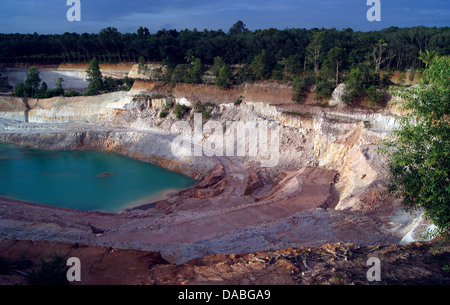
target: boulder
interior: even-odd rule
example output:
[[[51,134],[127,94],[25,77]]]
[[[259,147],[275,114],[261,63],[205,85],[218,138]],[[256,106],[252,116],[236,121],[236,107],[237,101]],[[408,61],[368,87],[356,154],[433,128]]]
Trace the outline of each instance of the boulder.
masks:
[[[345,104],[342,99],[342,97],[345,92],[345,84],[339,84],[335,89],[332,94],[332,96],[329,102],[329,106],[333,107],[338,106],[336,107],[341,107],[345,106]]]

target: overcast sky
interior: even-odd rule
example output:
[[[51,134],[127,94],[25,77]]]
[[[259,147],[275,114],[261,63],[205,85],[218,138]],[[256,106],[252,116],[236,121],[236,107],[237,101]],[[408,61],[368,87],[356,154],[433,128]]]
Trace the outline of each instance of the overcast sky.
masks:
[[[377,30],[392,26],[409,27],[422,25],[439,27],[450,26],[450,0],[381,0],[381,22],[369,22],[365,16],[370,7],[366,5],[367,0],[249,0],[242,1],[230,0],[87,0],[81,0],[81,22],[69,22],[66,17],[67,10],[71,7],[66,4],[66,0],[0,0],[0,33],[30,33],[37,32],[41,34],[72,32],[98,33],[102,28],[115,27],[121,32],[135,32],[140,25],[146,27],[153,33],[161,29],[206,29],[227,31],[237,20],[242,20],[250,30],[270,28],[284,29],[289,28],[332,28],[341,29],[349,27],[360,31]]]

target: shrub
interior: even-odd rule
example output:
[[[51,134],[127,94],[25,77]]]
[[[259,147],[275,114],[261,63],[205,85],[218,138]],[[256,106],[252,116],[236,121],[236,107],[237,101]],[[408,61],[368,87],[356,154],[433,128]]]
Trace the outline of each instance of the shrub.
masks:
[[[372,86],[369,87],[365,92],[366,99],[374,106],[379,105],[382,103],[383,99],[383,94],[378,92],[376,87],[372,85]]]
[[[220,70],[218,77],[216,79],[216,85],[221,88],[223,89],[227,89],[230,86],[231,82],[231,74],[230,70],[227,65],[223,65],[221,69]]]
[[[362,64],[357,67],[351,70],[347,79],[345,83],[346,87],[345,92],[342,98],[345,104],[353,104],[358,102],[364,99],[366,99],[372,103],[379,105],[382,101],[383,98],[381,94],[377,92],[377,89],[386,88],[391,84],[390,78],[389,74],[384,75],[383,78],[380,78],[379,73],[370,69],[366,64]]]
[[[306,97],[306,95],[304,83],[303,78],[300,76],[295,76],[294,79],[292,86],[292,95],[291,99],[296,102],[301,103],[303,103]]]
[[[33,270],[29,275],[28,279],[30,284],[35,285],[64,285],[68,284],[66,275],[68,268],[66,265],[66,261],[61,255],[54,254],[48,262],[41,257],[40,264],[40,270]]]
[[[243,96],[240,96],[235,100],[234,105],[239,106],[243,101]]]
[[[177,104],[174,109],[173,112],[177,118],[178,119],[182,119],[186,113],[190,111],[191,109],[191,108],[185,105],[179,104]]]
[[[390,173],[389,191],[403,200],[404,205],[408,208],[414,210],[423,210],[426,217],[432,221],[438,229],[436,234],[443,234],[446,238],[450,237],[450,132],[450,123],[448,119],[450,112],[450,57],[435,57],[429,63],[420,85],[400,93],[403,98],[403,107],[408,110],[410,114],[401,120],[401,127],[393,132],[391,139],[382,145],[382,152],[387,156]]]
[[[317,87],[316,92],[318,97],[321,98],[327,99],[331,98],[333,92],[335,88],[335,83],[329,81],[323,80],[322,80],[317,83]]]
[[[73,90],[70,91],[65,93],[64,94],[65,97],[71,97],[78,96],[82,95],[80,93]]]
[[[208,102],[203,105],[201,101],[199,101],[195,104],[194,108],[194,112],[197,113],[202,113],[202,117],[205,119],[207,119],[211,118],[211,113],[209,109],[210,108],[214,106],[214,105]]]

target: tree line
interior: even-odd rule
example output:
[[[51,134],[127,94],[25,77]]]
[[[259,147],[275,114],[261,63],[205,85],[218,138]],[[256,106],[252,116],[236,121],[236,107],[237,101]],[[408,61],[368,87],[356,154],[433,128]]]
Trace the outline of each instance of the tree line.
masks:
[[[389,85],[388,77],[381,77],[380,71],[401,70],[410,69],[414,70],[424,68],[423,62],[419,58],[426,52],[443,55],[450,55],[450,27],[424,27],[402,28],[392,27],[379,31],[364,32],[354,31],[349,28],[341,30],[331,29],[291,29],[279,30],[271,28],[263,30],[249,31],[242,21],[238,21],[226,32],[219,30],[162,30],[152,34],[146,27],[140,27],[136,33],[121,33],[115,28],[109,27],[96,34],[65,33],[60,35],[16,34],[0,34],[0,63],[38,63],[89,62],[94,58],[101,62],[139,62],[139,68],[145,70],[147,61],[160,62],[167,68],[156,77],[159,81],[171,82],[204,83],[206,69],[217,86],[225,89],[234,84],[270,79],[288,82],[293,85],[293,101],[302,102],[311,88],[314,88],[317,99],[329,98],[338,84],[345,81],[347,88],[344,101],[349,104],[364,99],[368,99],[376,104],[380,103],[382,97],[379,91]]]
[[[238,21],[227,33],[222,30],[160,30],[152,35],[146,27],[140,27],[136,33],[120,33],[115,27],[109,27],[96,34],[65,33],[60,35],[18,34],[0,34],[0,63],[31,63],[89,62],[95,56],[100,62],[136,62],[142,56],[148,61],[163,62],[173,65],[186,63],[186,58],[192,56],[200,59],[203,64],[212,65],[215,57],[220,56],[227,64],[250,64],[256,56],[265,50],[268,57],[268,70],[275,71],[284,68],[278,63],[294,55],[301,63],[307,57],[307,65],[316,69],[323,63],[329,51],[335,47],[345,49],[348,56],[348,63],[351,64],[373,59],[376,54],[378,41],[382,40],[387,43],[383,50],[384,55],[380,64],[383,69],[404,69],[417,67],[422,64],[417,58],[420,51],[435,50],[442,55],[450,54],[450,31],[448,27],[437,28],[425,27],[402,28],[392,27],[379,31],[364,32],[354,31],[349,28],[341,30],[334,29],[291,29],[279,30],[271,28],[262,30],[249,31],[242,21]]]

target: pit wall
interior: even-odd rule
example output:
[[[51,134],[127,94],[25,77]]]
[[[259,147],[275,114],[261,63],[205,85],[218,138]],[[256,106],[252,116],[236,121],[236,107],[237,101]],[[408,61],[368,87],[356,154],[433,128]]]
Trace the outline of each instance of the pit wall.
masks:
[[[6,108],[4,105],[0,110],[0,118],[5,118],[15,120],[22,122],[37,123],[57,123],[98,121],[108,116],[115,109],[124,109],[127,104],[131,103],[132,97],[126,92],[116,92],[98,96],[62,97],[56,97],[48,99],[29,99],[5,97],[0,97],[0,105],[12,104],[13,107]]]
[[[312,111],[301,113],[290,113],[276,106],[262,102],[250,100],[251,94],[245,96],[244,101],[238,105],[234,103],[235,95],[241,96],[241,92],[230,91],[223,97],[224,101],[231,100],[232,102],[219,104],[214,113],[219,118],[229,113],[244,113],[247,120],[257,119],[276,120],[282,127],[294,130],[288,132],[292,136],[307,139],[303,154],[299,154],[298,158],[308,159],[309,163],[304,160],[289,159],[287,152],[296,150],[294,146],[283,147],[281,153],[288,163],[297,163],[302,166],[309,164],[316,165],[339,172],[340,178],[336,185],[341,197],[336,209],[350,209],[365,208],[361,201],[360,195],[377,180],[386,174],[379,168],[374,168],[374,159],[380,159],[376,152],[377,143],[397,125],[397,118],[384,113],[369,113],[341,111],[330,108],[315,107]],[[58,97],[42,100],[28,99],[27,103],[31,109],[26,109],[22,99],[0,98],[0,105],[4,105],[0,117],[29,123],[68,123],[73,122],[84,123],[88,122],[110,127],[152,131],[157,130],[168,134],[175,119],[163,120],[159,118],[159,111],[164,107],[166,99],[161,97],[140,101],[135,98],[138,94],[158,93],[166,89],[163,84],[155,82],[141,82],[147,87],[141,88],[139,81],[131,92],[118,92],[92,97],[74,97],[70,98]],[[170,153],[169,140],[160,144],[161,150],[150,145],[140,147],[142,139],[129,133],[115,134],[109,132],[104,142],[99,135],[95,141],[81,143],[89,149],[113,150],[138,159],[154,163],[175,171],[184,173],[198,180],[217,163],[213,161],[202,160],[197,167],[191,159],[177,160]],[[198,94],[205,94],[203,100],[218,100],[222,91],[215,86],[181,84],[172,88],[175,102],[192,106],[196,103]],[[57,145],[70,149],[80,143],[82,135],[74,134],[72,142],[60,141]],[[55,149],[52,144],[55,139],[49,136],[35,145],[42,148]],[[20,143],[20,137],[28,137],[21,135],[14,138],[3,138],[7,142]],[[155,143],[156,139],[146,138]]]

